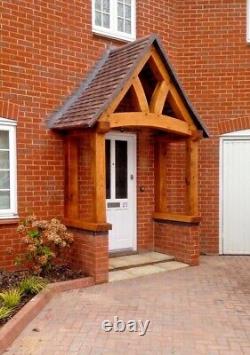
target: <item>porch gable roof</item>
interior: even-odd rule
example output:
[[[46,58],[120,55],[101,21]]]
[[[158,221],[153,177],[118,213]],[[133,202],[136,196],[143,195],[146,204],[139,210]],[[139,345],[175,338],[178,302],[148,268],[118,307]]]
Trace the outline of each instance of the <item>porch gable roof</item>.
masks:
[[[80,86],[65,102],[59,110],[52,114],[48,120],[48,127],[52,129],[62,130],[66,130],[78,128],[89,128],[94,126],[103,113],[115,99],[126,83],[131,77],[138,64],[147,53],[154,46],[162,60],[170,77],[185,105],[196,127],[203,132],[203,137],[208,137],[208,133],[207,129],[185,93],[175,72],[163,48],[160,39],[154,34],[119,47],[111,47],[107,49],[102,57],[87,77]]]

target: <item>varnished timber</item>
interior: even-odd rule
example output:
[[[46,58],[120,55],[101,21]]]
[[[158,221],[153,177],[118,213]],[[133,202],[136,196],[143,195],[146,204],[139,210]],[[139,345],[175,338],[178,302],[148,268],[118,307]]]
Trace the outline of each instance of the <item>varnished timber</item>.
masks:
[[[161,137],[160,139],[156,139],[155,146],[155,210],[158,211],[163,212],[167,210],[167,176],[166,172],[167,166],[167,143],[165,137]]]
[[[71,227],[77,228],[89,231],[98,232],[104,232],[112,229],[112,225],[108,223],[96,223],[87,221],[83,221],[78,219],[65,219],[64,222],[66,226]]]
[[[106,189],[105,180],[106,182],[105,173],[105,135],[97,132],[93,132],[91,136],[92,142],[91,146],[92,150],[92,157],[91,166],[94,191],[93,194],[93,201],[94,213],[93,220],[97,223],[106,223],[106,208],[105,204],[106,198]]]
[[[78,140],[74,137],[66,137],[64,145],[65,153],[65,218],[78,218],[79,214],[79,149],[78,144],[79,144]]]
[[[186,196],[187,214],[198,215],[198,160],[199,142],[191,139],[187,139],[186,144]]]
[[[123,113],[116,113],[108,116],[106,119],[110,124],[110,129],[114,128],[127,127],[145,127],[164,131],[186,136],[191,136],[192,133],[189,128],[187,123],[183,121],[173,118],[169,116],[161,115],[157,115],[153,113],[135,112],[127,112]]]
[[[132,89],[134,90],[134,94],[136,101],[136,105],[140,111],[145,112],[149,112],[149,108],[147,100],[144,89],[140,80],[138,76],[133,80]]]
[[[192,223],[196,223],[200,222],[201,218],[199,216],[191,215],[185,215],[169,213],[165,212],[163,213],[159,212],[155,212],[152,217],[156,220],[161,221],[172,221],[179,222]]]
[[[158,114],[162,114],[163,109],[167,96],[169,88],[168,83],[167,85],[166,81],[163,81],[158,83],[155,89],[150,102],[150,112]]]

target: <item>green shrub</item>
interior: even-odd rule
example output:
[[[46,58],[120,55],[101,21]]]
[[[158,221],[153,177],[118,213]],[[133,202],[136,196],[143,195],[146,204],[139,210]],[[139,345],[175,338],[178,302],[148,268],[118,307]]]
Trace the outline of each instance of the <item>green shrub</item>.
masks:
[[[12,310],[10,308],[3,306],[1,307],[0,308],[0,320],[2,320],[6,318],[11,314]]]
[[[32,277],[28,277],[22,280],[19,285],[19,289],[22,294],[30,294],[34,295],[40,292],[47,284],[46,280],[43,279],[39,277],[31,276]]]
[[[7,290],[1,293],[0,294],[0,299],[4,306],[8,308],[13,308],[17,306],[20,303],[21,299],[21,293],[19,289],[15,288],[9,290]]]

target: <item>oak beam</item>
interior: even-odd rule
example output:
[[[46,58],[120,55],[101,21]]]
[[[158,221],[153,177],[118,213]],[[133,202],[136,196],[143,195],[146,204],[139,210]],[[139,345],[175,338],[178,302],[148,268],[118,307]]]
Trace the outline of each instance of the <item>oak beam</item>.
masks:
[[[169,103],[178,118],[183,118],[190,126],[194,131],[196,128],[196,127],[191,116],[190,115],[186,107],[183,102],[183,101],[178,92],[176,88],[173,83],[170,83],[170,87],[169,91],[170,91],[169,95],[168,100]],[[177,116],[182,116],[180,117]]]
[[[65,218],[79,218],[79,141],[74,137],[66,137],[64,145],[65,157],[65,195],[64,193],[65,199]]]
[[[190,215],[186,215],[163,212],[165,213],[157,212],[156,212],[153,214],[153,218],[158,221],[167,221],[174,222],[193,223],[198,223],[201,221],[201,217],[200,216]]]
[[[105,171],[105,135],[97,132],[93,132],[91,136],[92,137],[91,148],[92,152],[91,171],[92,171],[93,187],[93,220],[96,223],[106,223],[106,208],[105,204],[106,200]]]
[[[65,219],[64,222],[67,227],[71,227],[89,231],[98,232],[104,232],[112,229],[112,225],[108,223],[97,223],[86,221],[85,221],[78,219]]]
[[[163,82],[158,83],[155,89],[151,99],[150,106],[150,112],[158,114],[162,114],[163,109],[167,96],[169,88],[168,83],[167,85],[166,81],[161,81]]]
[[[136,101],[136,105],[140,111],[145,112],[149,112],[149,107],[145,93],[144,89],[140,80],[138,76],[133,80],[132,86],[132,90],[134,90],[135,97]]]
[[[191,138],[186,140],[186,208],[187,214],[194,215],[198,215],[198,163],[199,143],[196,139],[195,141]]]
[[[167,166],[167,144],[166,139],[162,138],[156,139],[155,146],[155,211],[163,212],[167,210],[167,176],[166,172]]]
[[[191,132],[187,123],[183,121],[164,115],[157,115],[153,113],[133,112],[126,112],[124,113],[117,113],[107,116],[106,119],[110,124],[110,128],[129,127],[145,127],[164,131],[186,136],[191,136],[192,132]]]

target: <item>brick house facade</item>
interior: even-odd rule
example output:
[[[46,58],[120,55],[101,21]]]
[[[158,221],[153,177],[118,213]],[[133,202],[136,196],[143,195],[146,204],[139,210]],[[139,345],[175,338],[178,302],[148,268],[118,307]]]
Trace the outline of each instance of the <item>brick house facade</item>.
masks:
[[[155,32],[160,37],[171,61],[193,105],[207,126],[210,135],[209,139],[201,140],[199,166],[199,203],[201,218],[200,224],[191,224],[175,221],[164,223],[156,223],[151,220],[154,207],[154,151],[152,134],[145,129],[138,134],[137,154],[138,158],[137,171],[137,245],[139,251],[159,250],[175,254],[176,258],[197,265],[199,252],[219,253],[219,136],[224,133],[249,128],[249,113],[250,109],[249,94],[249,49],[246,39],[246,3],[241,1],[180,1],[136,1],[136,37],[141,38]],[[2,40],[1,57],[0,117],[17,121],[17,176],[18,216],[21,218],[33,212],[42,218],[57,217],[64,219],[64,140],[60,132],[51,130],[46,125],[47,120],[79,85],[102,55],[110,43],[120,46],[125,43],[92,32],[91,2],[79,0],[73,1],[0,1],[1,31]],[[107,233],[74,229],[76,236],[76,245],[72,255],[72,261],[96,277],[96,282],[106,281],[107,275],[107,261],[108,244]],[[185,180],[182,158],[184,151],[181,145],[177,150],[174,144],[169,149],[170,161],[167,170],[171,183],[168,187],[168,206],[171,212],[183,213],[185,209],[184,200],[185,192],[180,182]],[[13,256],[21,252],[21,245],[16,236],[17,218],[8,219],[3,217],[0,221],[0,268],[13,268]],[[80,174],[80,208],[90,202],[91,186],[88,174]],[[89,163],[86,155],[80,158],[80,171],[84,172]],[[90,144],[86,139],[82,143],[82,152]]]

